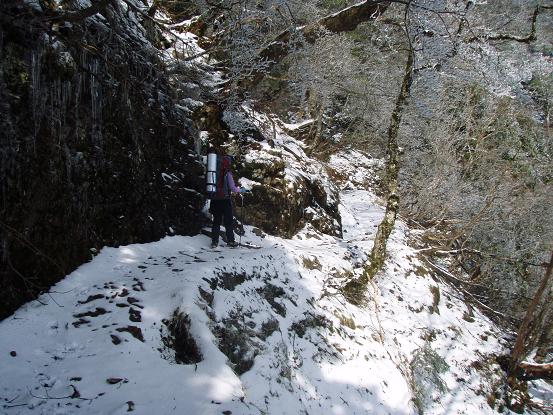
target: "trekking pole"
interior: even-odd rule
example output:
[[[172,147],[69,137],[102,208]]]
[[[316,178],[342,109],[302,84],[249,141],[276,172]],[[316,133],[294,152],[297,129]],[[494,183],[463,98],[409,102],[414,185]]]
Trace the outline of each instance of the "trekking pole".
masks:
[[[239,239],[239,244],[241,247],[241,241],[242,235],[244,232],[244,214],[243,216],[244,208],[244,200],[243,195],[244,194],[240,193],[241,201],[241,218],[242,232],[240,232]]]

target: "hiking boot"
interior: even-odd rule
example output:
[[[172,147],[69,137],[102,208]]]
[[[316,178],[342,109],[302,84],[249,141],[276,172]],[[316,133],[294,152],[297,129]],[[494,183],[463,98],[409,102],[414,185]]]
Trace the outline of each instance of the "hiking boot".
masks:
[[[218,242],[216,242],[212,241],[211,246],[211,248],[216,248],[218,246]]]
[[[228,243],[227,241],[227,246],[232,247],[237,247],[239,245],[238,242],[234,241],[229,241]]]

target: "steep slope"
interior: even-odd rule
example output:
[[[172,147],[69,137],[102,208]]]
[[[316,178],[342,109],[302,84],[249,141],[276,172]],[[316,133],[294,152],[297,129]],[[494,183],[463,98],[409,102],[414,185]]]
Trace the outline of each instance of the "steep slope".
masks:
[[[458,293],[434,277],[417,258],[416,250],[408,246],[409,237],[415,237],[403,223],[392,234],[388,264],[372,287],[362,308],[347,303],[338,290],[348,278],[359,273],[383,211],[376,196],[366,186],[379,162],[354,151],[335,156],[326,167],[341,172],[340,210],[344,238],[323,234],[308,224],[291,239],[281,239],[246,226],[246,239],[262,248],[208,250],[208,237],[168,237],[154,243],[103,249],[93,261],[84,265],[55,286],[52,293],[24,306],[0,325],[0,398],[4,413],[112,413],[263,414],[333,413],[338,414],[410,414],[418,411],[431,414],[496,413],[487,403],[494,401],[494,380],[499,372],[494,356],[503,352],[501,333],[480,312],[467,306]],[[551,399],[553,391],[541,383],[543,399]],[[280,135],[280,139],[293,143],[293,138]],[[312,166],[324,167],[317,161],[310,160]]]

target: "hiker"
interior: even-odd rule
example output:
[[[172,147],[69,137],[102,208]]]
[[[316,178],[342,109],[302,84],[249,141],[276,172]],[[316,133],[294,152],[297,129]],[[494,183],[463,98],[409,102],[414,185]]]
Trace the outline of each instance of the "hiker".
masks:
[[[238,193],[243,193],[248,192],[243,188],[239,188],[235,185],[232,174],[230,170],[230,157],[224,156],[221,161],[221,173],[218,178],[217,186],[219,197],[211,199],[209,211],[213,216],[212,233],[212,240],[211,247],[214,248],[218,246],[218,244],[221,222],[223,221],[225,228],[227,239],[227,245],[231,247],[235,247],[239,244],[235,241],[233,229],[233,216],[231,196],[231,192]]]

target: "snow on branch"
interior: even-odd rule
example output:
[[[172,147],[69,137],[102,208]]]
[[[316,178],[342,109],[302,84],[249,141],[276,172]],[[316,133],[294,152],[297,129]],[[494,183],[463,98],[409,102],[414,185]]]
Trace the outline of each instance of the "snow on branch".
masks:
[[[533,379],[549,379],[553,380],[553,363],[542,363],[544,364],[525,362],[521,362],[518,366],[524,373],[525,377]]]
[[[383,14],[388,7],[390,3],[389,1],[378,1],[366,0],[362,2],[303,26],[291,28],[284,31],[272,42],[258,53],[260,60],[269,62],[273,65],[279,62],[290,53],[292,43],[293,39],[301,38],[308,43],[313,43],[326,31],[334,33],[344,32],[353,30],[360,24],[369,20],[374,20]],[[254,85],[260,82],[264,76],[264,72],[259,70],[254,73],[252,79],[247,83]]]
[[[83,20],[94,15],[103,11],[106,7],[114,2],[114,0],[99,0],[99,1],[92,3],[92,5],[86,8],[73,12],[69,12],[58,15],[52,20],[59,21],[70,21],[74,22],[78,21]]]

